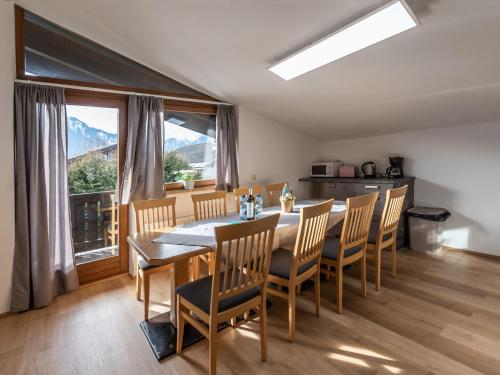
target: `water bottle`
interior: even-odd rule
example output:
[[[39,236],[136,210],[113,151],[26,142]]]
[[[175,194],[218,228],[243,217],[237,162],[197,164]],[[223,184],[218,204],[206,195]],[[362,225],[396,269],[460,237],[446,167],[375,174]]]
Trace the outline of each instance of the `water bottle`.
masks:
[[[247,220],[251,220],[255,219],[255,199],[252,192],[252,188],[249,188],[249,192],[248,196],[246,200],[246,218]]]
[[[258,218],[262,216],[263,210],[263,202],[261,194],[259,193],[256,198],[255,204],[256,216]]]
[[[289,190],[288,183],[285,183],[285,185],[283,187],[281,196],[284,198],[286,197],[286,196],[289,192]]]
[[[242,220],[246,220],[247,218],[247,213],[246,200],[246,196],[244,195],[243,194],[240,198],[240,219]]]

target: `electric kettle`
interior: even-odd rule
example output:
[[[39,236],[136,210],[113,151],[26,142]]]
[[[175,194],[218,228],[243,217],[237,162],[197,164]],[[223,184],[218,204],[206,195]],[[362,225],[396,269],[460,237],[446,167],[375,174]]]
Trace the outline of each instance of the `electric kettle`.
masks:
[[[376,177],[376,165],[374,162],[370,161],[369,162],[365,162],[362,166],[362,170],[364,177]]]

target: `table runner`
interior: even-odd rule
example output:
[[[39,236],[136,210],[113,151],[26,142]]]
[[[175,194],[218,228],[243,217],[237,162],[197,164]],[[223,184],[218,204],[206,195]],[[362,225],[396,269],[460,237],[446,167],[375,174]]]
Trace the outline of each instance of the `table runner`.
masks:
[[[189,223],[180,226],[171,232],[163,234],[157,238],[152,242],[169,244],[207,247],[215,249],[216,245],[214,227],[244,222],[246,221],[240,219],[238,214],[235,214],[227,216]],[[263,217],[277,213],[281,213],[277,228],[277,231],[286,229],[287,227],[298,226],[300,222],[300,208],[317,204],[326,200],[304,200],[296,202],[293,213],[282,213],[280,206],[276,206],[264,208],[263,213]],[[345,202],[341,201],[335,201],[331,211],[332,214],[346,211]]]

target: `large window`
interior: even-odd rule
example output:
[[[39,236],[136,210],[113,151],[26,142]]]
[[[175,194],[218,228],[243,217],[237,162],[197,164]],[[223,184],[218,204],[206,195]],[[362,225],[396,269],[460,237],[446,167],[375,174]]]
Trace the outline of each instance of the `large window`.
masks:
[[[215,179],[216,157],[215,126],[215,115],[177,112],[165,112],[164,131],[165,137],[164,152],[165,150],[164,163],[164,172],[165,182],[175,182],[185,179],[187,175],[192,179],[198,180]]]
[[[70,210],[72,219],[72,237],[74,246],[76,263],[81,264],[119,255],[118,240],[117,190],[118,182],[118,142],[119,108],[75,105],[67,105],[68,182]]]

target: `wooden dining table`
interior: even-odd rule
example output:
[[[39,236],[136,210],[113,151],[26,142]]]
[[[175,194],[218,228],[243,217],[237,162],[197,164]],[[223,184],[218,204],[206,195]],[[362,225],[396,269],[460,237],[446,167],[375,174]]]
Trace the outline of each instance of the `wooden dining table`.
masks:
[[[128,243],[148,264],[155,265],[172,264],[170,288],[171,289],[170,322],[175,328],[176,322],[176,287],[189,282],[189,261],[192,257],[214,251],[216,246],[213,227],[234,224],[242,221],[237,214],[217,218],[193,222],[180,226],[169,233],[159,232],[152,232],[138,233],[128,236]],[[275,233],[273,249],[281,247],[290,247],[295,241],[300,221],[300,208],[320,203],[326,200],[316,199],[296,201],[294,209],[291,213],[283,213],[280,206],[267,207],[263,209],[263,216],[280,213],[280,218]],[[328,230],[343,220],[345,213],[345,201],[335,201],[330,214]],[[150,343],[153,347],[151,340],[148,336]]]

